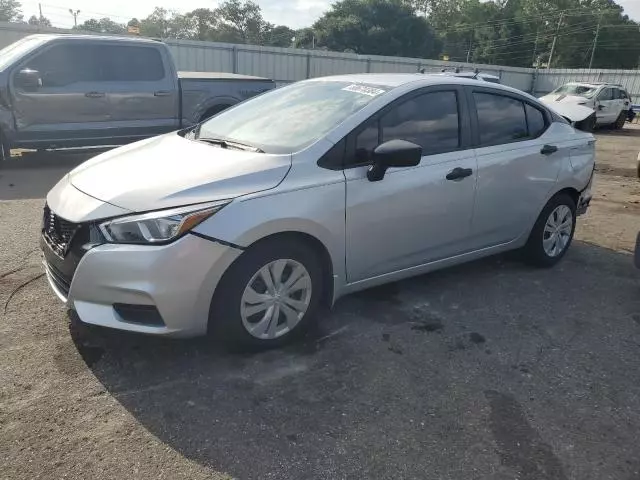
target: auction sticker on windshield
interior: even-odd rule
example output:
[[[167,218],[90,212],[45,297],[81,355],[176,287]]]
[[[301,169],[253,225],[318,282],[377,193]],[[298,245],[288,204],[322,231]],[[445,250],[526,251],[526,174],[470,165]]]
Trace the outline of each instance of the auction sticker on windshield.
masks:
[[[380,89],[366,86],[357,84],[353,84],[341,89],[347,91],[358,93],[374,97],[381,94],[385,93],[385,90]]]

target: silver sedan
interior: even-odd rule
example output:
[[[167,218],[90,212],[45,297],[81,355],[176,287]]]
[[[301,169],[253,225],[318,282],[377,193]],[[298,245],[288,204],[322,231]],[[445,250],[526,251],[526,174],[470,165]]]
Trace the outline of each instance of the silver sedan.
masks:
[[[41,240],[47,275],[53,291],[86,323],[150,334],[188,337],[208,333],[227,342],[251,346],[275,346],[301,334],[314,320],[319,309],[348,293],[517,248],[528,262],[543,267],[553,266],[565,255],[573,237],[577,215],[585,212],[590,202],[594,160],[594,137],[573,127],[533,97],[512,88],[471,79],[419,74],[373,74],[330,77],[300,82],[256,97],[220,114],[194,128],[135,143],[95,157],[65,176],[47,195]]]

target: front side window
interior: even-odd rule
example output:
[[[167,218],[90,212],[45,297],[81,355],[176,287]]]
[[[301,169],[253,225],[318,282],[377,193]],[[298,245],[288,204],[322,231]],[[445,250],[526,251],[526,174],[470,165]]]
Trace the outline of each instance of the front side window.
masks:
[[[202,124],[199,129],[198,138],[223,139],[244,143],[258,147],[269,153],[293,153],[315,142],[372,101],[387,91],[388,87],[340,81],[306,81],[277,89],[249,100],[224,111]]]
[[[44,51],[28,61],[23,67],[38,71],[42,80],[42,88],[50,88],[65,87],[81,82],[95,82],[103,80],[103,60],[92,45],[56,45]]]
[[[614,98],[613,93],[613,89],[611,88],[604,88],[598,95],[597,99],[600,101],[606,101],[611,100]]]
[[[397,139],[406,140],[421,146],[423,150],[423,155],[427,155],[457,150],[460,146],[460,133],[457,97],[455,91],[441,91],[421,95],[405,102],[392,109],[381,118],[380,123],[382,142]]]
[[[477,112],[480,136],[480,142],[482,146],[496,145],[509,143],[529,138],[524,105],[522,101],[509,97],[497,94],[473,92]]]

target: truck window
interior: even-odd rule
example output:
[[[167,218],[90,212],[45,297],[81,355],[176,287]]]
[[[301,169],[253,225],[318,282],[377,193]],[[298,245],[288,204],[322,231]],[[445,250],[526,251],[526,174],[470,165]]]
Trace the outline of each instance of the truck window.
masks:
[[[106,81],[158,81],[165,78],[165,70],[163,61],[160,52],[157,48],[140,46],[125,45],[119,46],[103,45],[101,58],[109,66],[106,70]]]
[[[40,73],[43,88],[65,87],[80,82],[95,82],[102,81],[103,65],[94,47],[90,45],[56,45],[38,54],[28,61],[23,67],[36,70]]]

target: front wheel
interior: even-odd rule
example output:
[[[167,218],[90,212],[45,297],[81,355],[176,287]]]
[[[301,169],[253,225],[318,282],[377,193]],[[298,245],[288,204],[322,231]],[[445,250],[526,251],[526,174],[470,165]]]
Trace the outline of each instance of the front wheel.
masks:
[[[541,267],[550,267],[559,262],[566,253],[572,241],[575,230],[576,220],[576,204],[570,196],[565,194],[560,194],[555,196],[549,201],[540,214],[533,228],[524,250],[526,262]]]
[[[301,335],[311,324],[317,312],[322,294],[322,267],[316,253],[305,244],[294,240],[280,241],[276,239],[266,241],[248,249],[226,272],[214,294],[209,322],[209,331],[221,341],[234,347],[247,348],[267,348],[279,346]]]
[[[617,129],[623,129],[625,125],[625,123],[627,119],[628,114],[626,111],[622,111],[614,124],[614,128]]]

